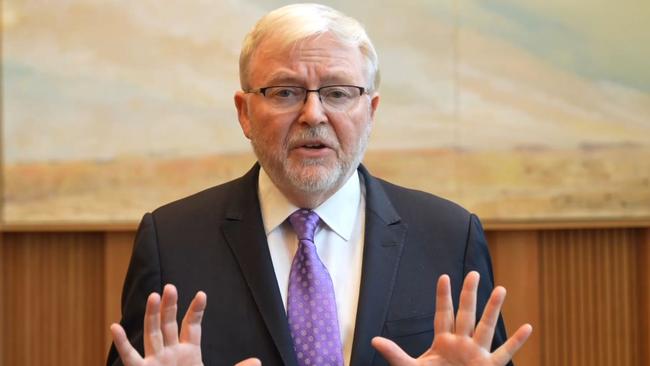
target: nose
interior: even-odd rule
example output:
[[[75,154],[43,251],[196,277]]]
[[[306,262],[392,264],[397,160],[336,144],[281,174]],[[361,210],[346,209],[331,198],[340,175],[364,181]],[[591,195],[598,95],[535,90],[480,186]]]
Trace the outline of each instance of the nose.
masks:
[[[325,112],[324,107],[320,99],[320,94],[316,91],[308,90],[301,110],[300,119],[300,123],[306,123],[313,126],[323,123],[327,123],[327,116]]]

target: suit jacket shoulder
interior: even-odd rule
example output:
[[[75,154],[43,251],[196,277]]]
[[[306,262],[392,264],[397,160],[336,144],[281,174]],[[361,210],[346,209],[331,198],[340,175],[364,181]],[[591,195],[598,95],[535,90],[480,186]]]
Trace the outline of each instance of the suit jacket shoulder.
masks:
[[[166,204],[158,208],[151,213],[159,220],[169,220],[167,223],[175,225],[180,225],[197,220],[223,219],[229,215],[241,216],[251,206],[255,207],[257,198],[257,174],[259,167],[255,166],[243,176],[236,179],[204,190],[172,202]]]
[[[441,224],[466,227],[470,219],[470,212],[456,203],[446,199],[427,192],[404,187],[391,183],[379,178],[372,178],[379,183],[396,210],[405,221],[408,222],[423,220],[432,220],[441,221]]]

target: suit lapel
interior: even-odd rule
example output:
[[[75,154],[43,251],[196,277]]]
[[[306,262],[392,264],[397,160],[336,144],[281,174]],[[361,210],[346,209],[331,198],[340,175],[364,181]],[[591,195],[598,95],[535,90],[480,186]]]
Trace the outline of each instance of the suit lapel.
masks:
[[[369,174],[364,167],[360,166],[360,171],[365,180],[366,196],[366,222],[361,284],[351,360],[350,365],[370,365],[377,354],[370,342],[373,337],[381,334],[387,315],[407,228],[395,210],[379,182]]]
[[[259,170],[259,166],[257,165],[243,177],[243,184],[239,185],[240,190],[236,192],[232,200],[233,204],[227,210],[227,220],[223,223],[222,230],[227,242],[234,254],[252,294],[258,309],[285,365],[297,365],[295,354],[284,308],[275,275],[262,221],[257,192],[257,182]]]

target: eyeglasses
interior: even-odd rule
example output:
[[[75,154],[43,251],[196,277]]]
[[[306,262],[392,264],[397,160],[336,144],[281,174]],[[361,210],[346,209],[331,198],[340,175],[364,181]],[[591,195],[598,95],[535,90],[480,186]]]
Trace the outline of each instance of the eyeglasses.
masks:
[[[360,96],[367,92],[367,89],[362,87],[349,85],[330,85],[315,89],[308,89],[304,87],[294,86],[272,86],[249,90],[245,93],[255,93],[260,94],[275,108],[286,111],[298,109],[306,102],[309,93],[313,92],[317,93],[321,102],[325,108],[336,111],[346,111],[353,107],[358,101]]]

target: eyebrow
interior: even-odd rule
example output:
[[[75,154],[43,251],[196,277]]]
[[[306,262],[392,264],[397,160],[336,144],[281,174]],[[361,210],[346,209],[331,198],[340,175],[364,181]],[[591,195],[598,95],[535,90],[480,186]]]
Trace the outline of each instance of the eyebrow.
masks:
[[[272,74],[267,80],[266,85],[292,85],[301,86],[305,84],[304,78],[292,74],[285,71],[278,71]],[[354,79],[349,74],[345,73],[335,73],[325,77],[321,81],[320,86],[329,85],[343,85],[341,84],[349,85],[356,83],[350,80]]]
[[[283,84],[288,85],[296,85],[303,84],[304,80],[297,76],[291,74],[284,71],[279,71],[272,74],[267,80],[266,85],[279,85]]]
[[[325,78],[321,80],[323,85],[335,85],[339,84],[349,85],[353,85],[358,84],[352,80],[354,80],[354,79],[351,74],[343,73],[338,73],[330,75],[329,75],[325,77]]]

